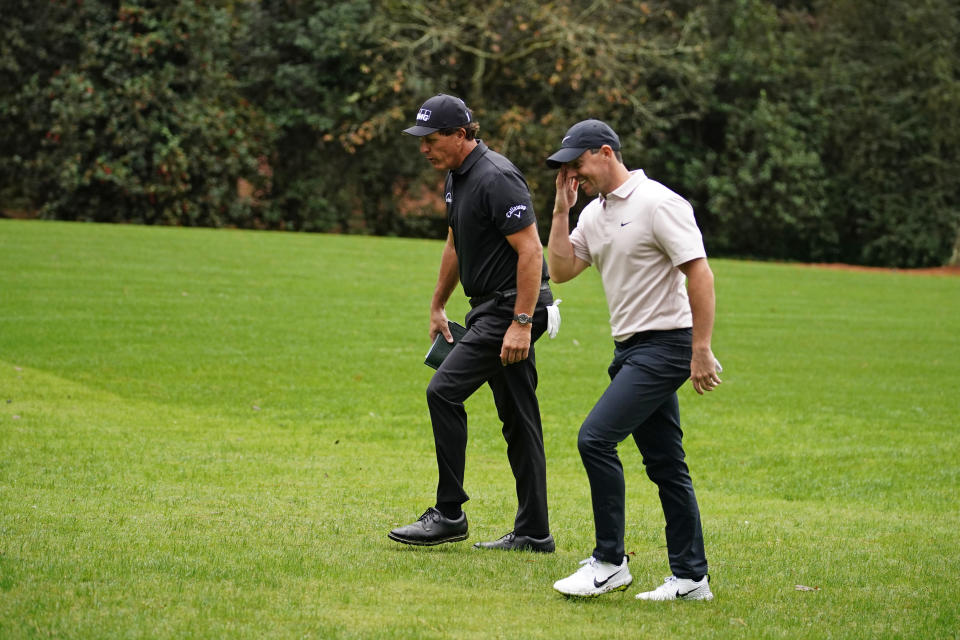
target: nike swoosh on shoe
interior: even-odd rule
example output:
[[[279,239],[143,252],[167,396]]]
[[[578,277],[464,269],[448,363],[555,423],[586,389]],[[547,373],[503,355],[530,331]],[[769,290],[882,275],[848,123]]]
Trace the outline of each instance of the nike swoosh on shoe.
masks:
[[[594,578],[593,582],[595,588],[599,588],[606,584],[613,577],[617,575],[622,571],[619,570],[609,576],[604,580],[598,582],[596,578]]]

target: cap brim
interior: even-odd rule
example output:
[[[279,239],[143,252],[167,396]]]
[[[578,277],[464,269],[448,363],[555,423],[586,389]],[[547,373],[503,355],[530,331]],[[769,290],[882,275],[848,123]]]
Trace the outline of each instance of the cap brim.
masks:
[[[421,126],[417,125],[404,130],[402,132],[415,136],[420,137],[424,136],[429,135],[438,131],[440,129],[434,128]]]
[[[547,158],[546,163],[549,167],[555,169],[560,168],[562,164],[567,163],[577,158],[587,150],[586,148],[563,148]]]

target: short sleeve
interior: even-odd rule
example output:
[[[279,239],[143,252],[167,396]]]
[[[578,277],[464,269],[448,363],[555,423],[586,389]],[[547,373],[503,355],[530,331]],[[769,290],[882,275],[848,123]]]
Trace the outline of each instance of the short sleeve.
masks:
[[[656,209],[654,217],[653,226],[654,235],[658,243],[669,257],[673,265],[677,266],[698,258],[705,258],[706,254],[701,233],[696,223],[692,207],[687,201],[679,196],[665,199]]]
[[[511,173],[502,172],[495,175],[487,184],[485,197],[488,205],[488,212],[495,227],[505,236],[511,235],[537,222],[530,193],[526,183],[521,176]]]

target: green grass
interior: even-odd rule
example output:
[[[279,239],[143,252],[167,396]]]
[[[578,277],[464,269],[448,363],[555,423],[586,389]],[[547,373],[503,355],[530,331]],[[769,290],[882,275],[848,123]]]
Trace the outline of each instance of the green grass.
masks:
[[[469,542],[428,549],[407,548],[388,541],[386,533],[432,504],[436,472],[424,393],[431,371],[425,367],[427,312],[442,244],[430,241],[0,220],[0,638],[301,638],[694,638],[957,638],[960,625],[960,514],[960,399],[960,279],[713,260],[719,299],[714,349],[726,369],[720,390],[700,398],[687,385],[680,394],[688,457],[700,501],[716,600],[711,603],[640,603],[632,596],[668,575],[659,502],[632,443],[621,447],[628,485],[628,546],[635,583],[627,592],[585,602],[565,600],[550,588],[593,549],[587,482],[576,449],[576,429],[604,387],[611,348],[602,291],[594,272],[555,288],[565,317],[559,338],[537,343],[553,531],[559,546],[555,555],[481,553],[468,543],[507,532],[516,506],[512,480],[489,391],[483,388],[467,403],[471,421],[467,471]],[[448,312],[461,320],[467,306],[458,292]]]

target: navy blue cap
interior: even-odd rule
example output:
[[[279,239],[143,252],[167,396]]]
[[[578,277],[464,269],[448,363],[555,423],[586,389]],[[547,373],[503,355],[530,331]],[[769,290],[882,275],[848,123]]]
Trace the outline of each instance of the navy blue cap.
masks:
[[[561,148],[546,160],[548,166],[555,169],[577,158],[588,149],[598,149],[604,145],[608,145],[615,151],[620,151],[620,141],[617,135],[610,126],[600,120],[590,119],[579,122],[571,127],[566,133],[561,143]]]
[[[421,106],[416,117],[416,125],[404,130],[405,133],[415,136],[425,136],[442,129],[467,126],[472,120],[472,113],[462,99],[444,94],[439,94],[429,99]]]

